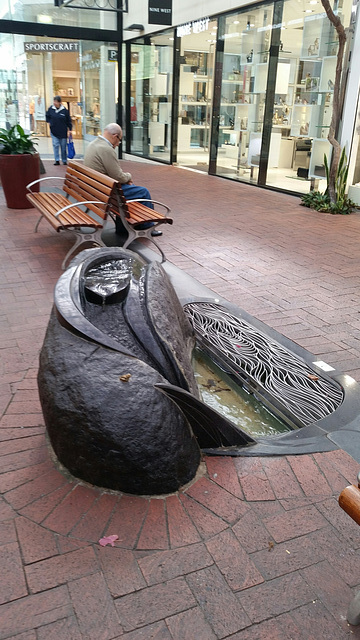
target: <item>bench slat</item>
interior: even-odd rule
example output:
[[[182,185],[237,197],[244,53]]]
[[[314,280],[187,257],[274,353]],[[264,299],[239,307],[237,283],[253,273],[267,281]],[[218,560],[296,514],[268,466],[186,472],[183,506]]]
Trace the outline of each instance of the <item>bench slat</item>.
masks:
[[[172,224],[173,222],[172,218],[164,216],[164,215],[140,203],[127,202],[129,214],[128,222],[131,224],[137,224],[142,222],[151,221]]]
[[[98,228],[102,228],[103,224],[93,220],[93,218],[86,213],[80,210],[76,205],[64,212],[57,218],[54,217],[57,211],[71,203],[65,197],[59,194],[39,193],[35,193],[33,194],[28,194],[28,198],[30,201],[50,223],[57,231],[71,227],[78,226],[91,227]],[[52,196],[57,195],[56,199],[52,198]]]
[[[98,182],[92,178],[85,176],[79,172],[69,169],[65,177],[65,184],[74,185],[78,185],[82,188],[89,191],[94,190],[100,195],[101,193],[104,197],[108,198],[113,190],[113,187],[107,185],[102,183]]]
[[[98,172],[87,167],[83,164],[81,164],[73,160],[68,162],[68,172],[75,172],[79,174],[85,182],[89,178],[93,180],[95,184],[103,185],[108,187],[113,188],[116,182],[115,180],[104,174],[100,174]]]
[[[98,216],[105,220],[107,213],[106,208],[109,198],[107,197],[104,198],[104,195],[97,192],[96,194],[88,193],[87,191],[79,189],[75,191],[75,190],[64,187],[64,191],[69,194],[69,196],[80,202],[86,200],[94,200],[98,199],[104,202],[104,208],[100,205],[94,204],[87,204],[86,206]]]

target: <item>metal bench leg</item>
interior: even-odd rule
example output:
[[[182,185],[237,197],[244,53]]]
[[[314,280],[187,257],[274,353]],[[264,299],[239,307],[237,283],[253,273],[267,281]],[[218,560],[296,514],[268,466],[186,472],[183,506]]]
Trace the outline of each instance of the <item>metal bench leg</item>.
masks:
[[[35,233],[37,232],[39,225],[43,217],[41,214],[36,224],[35,229]]]
[[[126,249],[138,236],[138,235],[134,230],[130,229],[126,229],[128,234],[128,237],[122,247],[124,249]]]
[[[153,238],[151,235],[152,228],[144,230],[132,230],[132,229],[128,231],[128,237],[122,248],[126,249],[135,239],[143,237],[151,241],[157,248],[162,258],[161,263],[165,262],[166,258],[164,253],[161,248]]]
[[[351,602],[348,608],[347,616],[347,620],[350,624],[355,626],[360,624],[360,592],[358,592]]]
[[[151,237],[147,236],[151,241],[157,248],[160,253],[162,258],[161,263],[163,263],[167,260],[166,259],[165,255],[163,251],[157,242]]]
[[[74,245],[70,249],[66,255],[62,263],[62,269],[65,270],[69,259],[75,251],[81,244],[85,244],[92,243],[98,246],[106,246],[102,240],[101,235],[102,229],[92,233],[83,233],[74,231],[76,238]]]

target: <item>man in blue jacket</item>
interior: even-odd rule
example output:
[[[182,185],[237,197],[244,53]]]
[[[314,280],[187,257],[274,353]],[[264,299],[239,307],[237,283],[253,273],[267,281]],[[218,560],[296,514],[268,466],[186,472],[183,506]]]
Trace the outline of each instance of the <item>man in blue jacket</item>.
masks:
[[[55,158],[55,165],[60,165],[60,158],[59,149],[61,149],[61,156],[62,162],[65,166],[67,163],[67,140],[68,130],[72,131],[72,125],[69,111],[62,104],[61,96],[55,96],[53,104],[48,110],[46,114],[46,121],[49,123]]]

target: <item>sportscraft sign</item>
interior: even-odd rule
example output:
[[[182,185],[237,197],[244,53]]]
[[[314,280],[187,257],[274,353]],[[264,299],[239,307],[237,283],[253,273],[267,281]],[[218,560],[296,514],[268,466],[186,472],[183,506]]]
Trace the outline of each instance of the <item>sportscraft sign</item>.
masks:
[[[42,43],[34,41],[35,42],[24,42],[24,48],[25,52],[79,52],[79,42],[75,42],[71,41],[67,42],[48,42]]]
[[[148,20],[149,24],[172,25],[172,0],[149,0],[149,18]]]

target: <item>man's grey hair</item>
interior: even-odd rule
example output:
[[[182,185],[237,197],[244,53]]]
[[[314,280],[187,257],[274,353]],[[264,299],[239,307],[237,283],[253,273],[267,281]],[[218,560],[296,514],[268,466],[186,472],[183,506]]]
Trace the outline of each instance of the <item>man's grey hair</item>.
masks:
[[[106,125],[104,129],[104,131],[105,131],[112,135],[118,134],[122,132],[121,126],[116,123],[109,123],[111,124]]]

